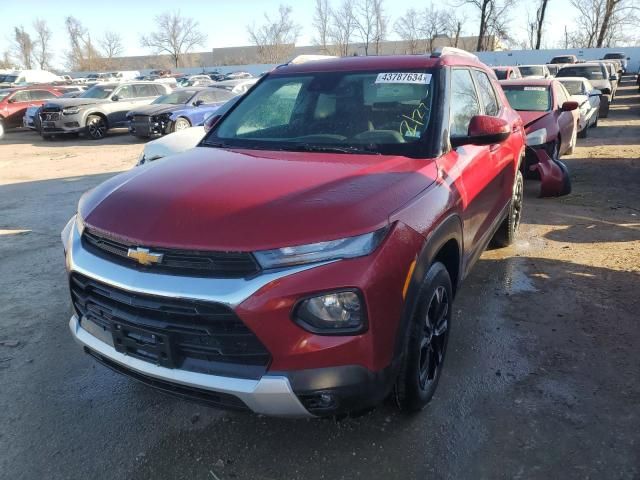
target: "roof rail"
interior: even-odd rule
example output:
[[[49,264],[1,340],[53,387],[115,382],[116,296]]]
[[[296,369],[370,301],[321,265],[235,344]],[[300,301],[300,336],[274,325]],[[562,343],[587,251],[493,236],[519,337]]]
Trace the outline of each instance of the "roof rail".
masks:
[[[448,47],[438,47],[435,51],[431,53],[431,58],[438,58],[445,55],[454,55],[461,56],[474,59],[479,60],[477,56],[465,50],[453,47]]]
[[[337,56],[328,55],[310,54],[303,54],[297,56],[288,62],[288,64],[301,64],[306,63],[312,61],[316,61],[329,59],[338,58]]]

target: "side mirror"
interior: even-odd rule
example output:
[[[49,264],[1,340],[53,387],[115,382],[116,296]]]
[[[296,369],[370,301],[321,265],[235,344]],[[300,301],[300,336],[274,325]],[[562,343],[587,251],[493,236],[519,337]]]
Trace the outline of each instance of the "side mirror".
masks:
[[[591,97],[598,96],[598,97],[602,95],[602,94],[601,90],[595,89],[594,90],[593,89],[589,95]]]
[[[16,101],[16,99],[14,98],[10,98],[12,99],[8,99],[7,102],[8,103],[15,103]]]
[[[469,144],[476,145],[490,145],[500,143],[506,140],[510,135],[511,131],[511,127],[505,120],[496,117],[481,115],[472,116],[468,129],[468,133],[466,137],[451,137],[451,143],[454,148],[460,146]]]
[[[197,106],[196,107],[204,104],[204,101],[200,99],[193,102],[193,106]]]
[[[111,97],[112,101],[119,101],[119,99],[118,95],[114,95]]]
[[[563,112],[567,112],[575,110],[579,108],[579,106],[578,102],[574,101],[567,101],[562,104],[561,109]]]
[[[204,121],[204,128],[205,132],[208,132],[217,124],[221,117],[222,116],[218,114],[214,114],[210,116]]]

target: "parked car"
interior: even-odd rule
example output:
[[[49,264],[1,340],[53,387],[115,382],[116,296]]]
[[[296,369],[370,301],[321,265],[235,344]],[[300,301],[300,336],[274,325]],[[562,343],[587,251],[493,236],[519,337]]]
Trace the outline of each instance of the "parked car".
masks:
[[[93,73],[86,76],[85,84],[89,86],[95,85],[99,83],[111,83],[118,82],[118,79],[111,73]]]
[[[228,80],[217,82],[209,87],[219,89],[226,90],[235,94],[241,95],[247,92],[259,79],[253,78],[251,79],[246,79]]]
[[[579,106],[579,126],[578,137],[582,138],[586,138],[588,134],[588,129],[597,126],[600,106],[600,100],[601,92],[593,87],[589,80],[581,77],[562,77],[558,79],[566,89],[571,96],[571,99],[577,101]]]
[[[61,96],[63,92],[61,88],[44,85],[42,86],[19,87],[6,89],[0,89],[0,138],[2,138],[6,130],[22,126],[24,114],[29,106],[39,106],[49,99]]]
[[[578,59],[576,55],[558,55],[560,56],[555,56],[548,62],[551,64],[573,64],[578,63]]]
[[[548,69],[546,65],[519,65],[518,67],[523,78],[533,78],[544,79],[551,78],[551,74]]]
[[[188,77],[184,77],[176,81],[179,87],[204,86],[210,85],[214,83],[209,76],[200,74],[202,75],[193,75]]]
[[[357,411],[379,404],[390,394],[405,411],[418,411],[433,398],[443,367],[454,309],[452,299],[477,258],[492,237],[499,246],[513,242],[519,225],[524,185],[518,167],[525,146],[521,120],[508,104],[490,69],[469,54],[444,52],[430,56],[352,57],[282,66],[269,73],[221,119],[196,148],[112,178],[81,197],[78,212],[62,232],[74,312],[69,324],[73,336],[94,358],[146,383],[223,407],[244,409],[267,415],[314,417]]]
[[[171,70],[167,69],[159,69],[157,70],[152,70],[149,74],[149,75],[163,77],[169,76],[172,74]]]
[[[621,52],[609,52],[603,56],[603,60],[617,60],[621,63],[622,69],[622,73],[626,73],[628,66],[628,61],[631,59],[625,53]]]
[[[570,95],[560,81],[553,79],[526,79],[499,82],[512,108],[516,110],[523,119],[527,146],[533,149],[544,149],[552,159],[558,160],[564,154],[572,154],[577,143],[578,121],[578,102],[569,99]],[[527,176],[531,176],[532,168],[539,160],[534,151],[527,149],[527,153],[523,167],[523,171]]]
[[[563,64],[547,64],[546,66],[552,78],[556,76],[558,71],[565,65]]]
[[[23,127],[31,129],[40,132],[41,130],[41,124],[40,115],[43,102],[27,108],[23,117]],[[57,98],[75,98],[83,94],[86,89],[82,86],[72,85],[74,86],[55,87],[63,93]]]
[[[248,72],[238,71],[234,71],[236,72],[232,72],[225,74],[225,80],[232,80],[249,79],[254,78],[252,74]]]
[[[45,84],[62,80],[59,76],[45,70],[14,70],[4,75],[0,84],[0,88],[7,88],[21,86],[26,86],[34,84]]]
[[[212,113],[217,111],[222,105],[238,95],[234,92],[222,89],[212,88],[208,88],[209,93],[207,95],[212,103],[203,104],[193,108],[186,107],[173,111],[170,116],[170,130],[175,132],[202,123],[205,117]]]
[[[519,68],[516,66],[494,66],[492,68],[498,80],[515,79],[522,78]]]
[[[129,122],[129,132],[135,136],[142,137],[160,136],[169,133],[175,129],[187,128],[202,121],[199,112],[214,104],[216,108],[234,95],[225,91],[214,90],[206,87],[188,87],[183,89],[179,89],[158,98],[150,104],[138,108],[127,113],[127,118]],[[174,112],[178,113],[178,124],[171,118]],[[190,112],[198,112],[191,115]]]
[[[613,87],[611,83],[609,70],[604,63],[583,63],[581,64],[571,65],[563,67],[558,73],[556,78],[569,77],[582,77],[588,79],[594,87],[602,92],[600,100],[600,106],[599,117],[607,119],[612,99]]]
[[[136,77],[140,76],[140,72],[138,71],[119,71],[117,72],[111,72],[111,75],[119,81],[122,82],[126,82],[135,80]]]
[[[134,108],[149,104],[158,97],[171,91],[168,86],[154,82],[130,82],[128,83],[109,83],[95,85],[76,98],[59,99],[53,102],[48,102],[43,106],[41,115],[42,125],[41,134],[43,138],[47,139],[54,135],[74,133],[84,133],[92,140],[102,139],[110,128],[127,126],[126,113]]]
[[[610,62],[604,61],[606,67],[607,67],[612,90],[612,100],[614,99],[617,92],[617,88],[619,83],[620,77],[618,74],[616,65]]]

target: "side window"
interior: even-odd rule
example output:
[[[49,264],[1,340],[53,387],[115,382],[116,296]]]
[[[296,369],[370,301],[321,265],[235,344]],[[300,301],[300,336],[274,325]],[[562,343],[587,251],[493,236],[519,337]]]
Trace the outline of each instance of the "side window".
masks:
[[[452,69],[451,83],[450,112],[450,136],[466,136],[471,118],[476,115],[480,114],[480,106],[472,79],[470,71],[466,69]]]
[[[155,86],[151,85],[143,84],[134,85],[135,92],[135,96],[138,98],[150,97],[157,96]]]
[[[153,85],[153,89],[155,90],[155,95],[159,95],[157,96],[163,95],[167,93],[165,89],[160,85]]]
[[[481,102],[484,107],[485,114],[491,116],[496,116],[498,113],[500,108],[494,90],[488,77],[485,73],[478,70],[473,70],[473,75],[477,83]]]
[[[53,98],[56,96],[54,94],[48,91],[42,90],[32,90],[30,91],[31,95],[31,100],[41,100]]]
[[[118,98],[123,100],[128,99],[134,98],[134,94],[133,87],[130,85],[125,85],[118,89],[115,93],[118,97]]]
[[[199,96],[198,94],[197,100],[201,101],[205,104],[209,104],[214,103],[222,101],[218,99],[218,93],[212,90],[213,91],[208,91],[202,92]]]
[[[12,98],[13,101],[17,103],[20,102],[27,102],[31,100],[30,93],[29,91],[25,90],[16,93]]]

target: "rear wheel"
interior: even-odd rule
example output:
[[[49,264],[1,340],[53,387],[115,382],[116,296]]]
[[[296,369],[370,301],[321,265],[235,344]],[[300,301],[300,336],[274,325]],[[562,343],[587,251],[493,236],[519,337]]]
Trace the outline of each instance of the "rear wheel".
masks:
[[[491,243],[497,247],[506,247],[514,243],[517,234],[521,219],[523,206],[524,187],[522,174],[519,170],[516,175],[511,202],[508,215],[495,233]]]
[[[597,127],[598,125],[599,116],[599,112],[596,112],[596,115],[595,120],[591,126],[593,128]]]
[[[89,115],[86,122],[86,130],[87,134],[91,139],[95,140],[99,140],[105,137],[107,130],[107,126],[106,122],[104,118],[98,115]]]
[[[183,117],[179,117],[176,121],[174,127],[174,131],[178,131],[186,129],[191,127],[191,124],[188,119],[187,119]]]
[[[417,301],[405,339],[403,360],[394,390],[395,399],[400,409],[409,412],[415,412],[420,410],[432,399],[441,375],[449,336],[452,312],[452,288],[449,274],[443,263],[435,262],[428,270],[421,286]]]

